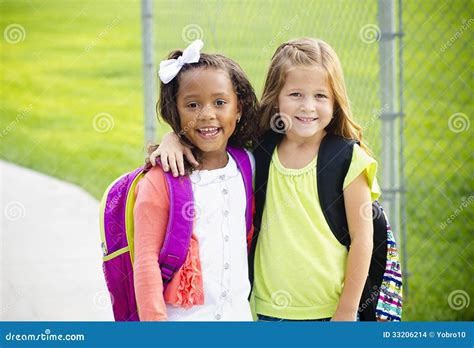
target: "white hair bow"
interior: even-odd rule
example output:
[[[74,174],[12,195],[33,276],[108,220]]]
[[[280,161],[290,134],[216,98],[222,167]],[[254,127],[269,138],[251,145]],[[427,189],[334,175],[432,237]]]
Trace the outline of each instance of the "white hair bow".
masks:
[[[200,55],[200,51],[203,46],[203,42],[200,40],[195,40],[184,50],[182,56],[180,56],[176,59],[172,59],[166,60],[160,62],[159,75],[161,81],[165,84],[169,83],[179,72],[184,64],[189,63],[195,63],[199,61]]]

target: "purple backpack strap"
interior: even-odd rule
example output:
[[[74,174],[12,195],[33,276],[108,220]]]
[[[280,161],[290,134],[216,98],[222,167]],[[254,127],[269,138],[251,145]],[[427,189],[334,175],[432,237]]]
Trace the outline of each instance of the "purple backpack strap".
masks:
[[[250,232],[252,224],[252,197],[253,193],[252,184],[252,169],[250,160],[248,155],[244,149],[232,147],[228,147],[227,150],[229,152],[236,162],[238,167],[242,174],[246,195],[247,205],[246,214],[246,221],[247,233]]]
[[[184,264],[188,251],[193,230],[193,226],[195,215],[194,199],[191,182],[188,176],[174,178],[171,172],[166,172],[165,176],[169,190],[170,204],[169,216],[166,234],[162,249],[158,260],[161,270],[163,281],[165,285],[171,280],[173,276],[180,268]],[[236,162],[239,169],[242,173],[247,200],[246,219],[247,232],[251,230],[252,222],[252,170],[249,157],[245,150],[231,147],[226,148]]]
[[[170,171],[165,174],[169,192],[170,204],[169,216],[165,238],[158,260],[160,266],[164,284],[168,283],[179,268],[183,265],[187,255],[193,230],[193,226],[195,215],[194,201],[191,182],[188,176],[175,178]]]

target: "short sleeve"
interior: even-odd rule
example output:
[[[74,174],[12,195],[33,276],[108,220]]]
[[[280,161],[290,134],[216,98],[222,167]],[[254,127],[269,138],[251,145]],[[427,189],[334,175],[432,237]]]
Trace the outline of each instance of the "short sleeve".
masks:
[[[343,189],[346,189],[348,185],[354,181],[361,173],[365,172],[370,190],[371,190],[371,197],[373,201],[379,198],[381,191],[376,177],[377,171],[378,166],[376,160],[369,155],[357,144],[355,144],[353,150],[352,158],[350,166],[347,174],[344,180]]]

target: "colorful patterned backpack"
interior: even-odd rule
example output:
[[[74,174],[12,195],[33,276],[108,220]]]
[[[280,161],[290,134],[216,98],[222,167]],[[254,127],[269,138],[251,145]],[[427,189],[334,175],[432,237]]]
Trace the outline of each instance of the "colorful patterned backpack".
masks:
[[[139,321],[137,306],[135,297],[133,271],[134,243],[133,209],[135,201],[135,189],[137,184],[147,172],[143,166],[120,177],[109,186],[102,197],[99,217],[103,256],[103,269],[106,282],[111,298],[115,321]],[[189,202],[193,202],[193,194],[190,180],[188,176],[175,178],[169,171],[165,176],[170,198],[170,206],[169,219],[164,243],[157,262],[160,266],[164,287],[184,263],[188,251],[193,228],[193,220],[189,216],[195,216],[194,205],[189,206]],[[247,237],[250,242],[252,227],[252,169],[248,154],[242,149],[228,147],[227,150],[235,161],[242,175],[247,199],[246,217]],[[184,206],[186,207],[186,214],[181,213]]]

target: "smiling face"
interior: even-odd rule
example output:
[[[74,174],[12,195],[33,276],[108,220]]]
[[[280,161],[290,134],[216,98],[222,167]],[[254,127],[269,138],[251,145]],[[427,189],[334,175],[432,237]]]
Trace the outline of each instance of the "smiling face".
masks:
[[[301,66],[289,68],[286,74],[285,83],[278,96],[278,102],[279,112],[287,126],[286,136],[299,141],[307,141],[313,139],[321,139],[325,134],[325,129],[331,121],[333,115],[334,103],[334,98],[329,83],[326,71],[319,67],[308,67]]]
[[[180,119],[181,128],[188,140],[204,153],[216,152],[221,153],[225,151],[229,139],[235,130],[237,121],[240,117],[240,108],[237,96],[235,92],[231,81],[227,72],[223,70],[214,68],[199,68],[183,72],[180,77],[177,98],[177,106]]]

